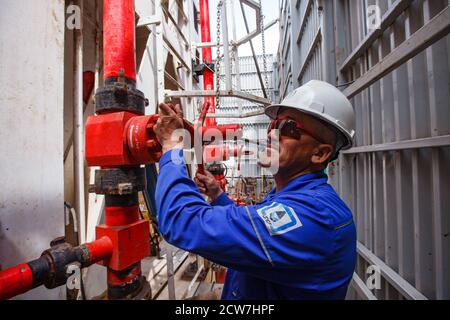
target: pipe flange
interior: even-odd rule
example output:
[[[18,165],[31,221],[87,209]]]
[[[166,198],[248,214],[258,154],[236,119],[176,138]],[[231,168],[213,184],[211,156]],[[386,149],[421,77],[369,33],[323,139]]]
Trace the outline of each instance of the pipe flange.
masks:
[[[119,286],[114,286],[108,285],[108,300],[141,300],[148,297],[149,291],[149,286],[144,285],[147,282],[144,276],[138,276],[132,281],[123,285]]]
[[[144,168],[114,168],[112,169],[95,170],[95,184],[90,186],[89,191],[97,194],[112,195],[130,195],[146,189],[146,177]]]
[[[111,112],[129,111],[141,115],[145,114],[145,108],[148,104],[148,101],[143,93],[136,89],[135,81],[119,77],[113,77],[105,80],[105,85],[97,90],[95,96],[95,111],[99,114]]]

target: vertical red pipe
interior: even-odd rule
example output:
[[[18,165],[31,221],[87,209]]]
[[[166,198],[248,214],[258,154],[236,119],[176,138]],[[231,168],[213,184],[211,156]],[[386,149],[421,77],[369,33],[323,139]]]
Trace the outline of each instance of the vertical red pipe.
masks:
[[[209,0],[200,0],[200,14],[201,36],[202,43],[211,42],[210,23],[209,14]],[[209,69],[204,69],[203,76],[204,90],[214,90],[214,73]],[[212,64],[212,51],[211,47],[202,49],[203,62],[206,64]],[[215,113],[215,101],[214,97],[205,97],[205,103],[209,102],[210,106],[207,113]],[[216,126],[216,118],[207,118],[205,121],[205,126]]]
[[[119,76],[122,69],[126,78],[135,81],[136,77],[135,42],[135,15],[134,0],[104,0],[104,38],[103,42],[104,48],[104,78],[105,80],[111,77],[115,77]]]
[[[123,75],[134,88],[136,80],[135,29],[135,13],[134,0],[104,0],[104,17],[103,21],[104,37],[104,76],[105,82],[109,79],[115,81],[115,78]],[[109,267],[107,271],[108,287],[108,294],[110,299],[119,299],[124,298],[140,287],[135,284],[140,283],[141,273],[141,263],[140,260],[125,270],[114,270]],[[108,204],[108,198],[113,197],[110,195],[106,195],[107,203],[105,210],[105,223],[107,227],[114,228],[119,226],[126,227],[140,220],[138,207],[133,205],[130,207],[126,200],[131,200],[134,202],[133,198],[137,198],[137,194],[125,196],[122,200],[124,203],[123,207],[119,204],[112,206]],[[148,239],[142,238],[141,241],[145,242]],[[119,250],[117,247],[113,250]]]

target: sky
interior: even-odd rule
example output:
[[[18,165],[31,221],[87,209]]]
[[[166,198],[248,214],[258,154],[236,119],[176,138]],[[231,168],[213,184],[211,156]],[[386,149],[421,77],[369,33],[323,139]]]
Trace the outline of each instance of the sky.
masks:
[[[278,48],[279,36],[279,26],[278,23],[265,31],[266,54],[276,54]],[[267,24],[271,21],[278,18],[279,14],[279,0],[261,0],[265,24]],[[247,34],[239,3],[239,0],[226,0],[230,2],[228,8],[231,8],[231,2],[234,2],[234,12],[236,27],[236,38],[239,39],[243,37]],[[217,12],[217,4],[220,0],[209,0],[211,28],[211,38],[214,43],[216,40],[216,32],[217,24],[216,20]],[[246,13],[247,20],[249,24],[250,33],[256,28],[255,11],[246,5],[244,5]],[[262,54],[262,42],[260,35],[252,39],[256,54]],[[239,56],[251,56],[251,51],[250,46],[248,43],[239,47]],[[230,9],[228,9],[229,40],[233,39],[232,17]],[[216,50],[213,48],[213,57],[215,57]]]

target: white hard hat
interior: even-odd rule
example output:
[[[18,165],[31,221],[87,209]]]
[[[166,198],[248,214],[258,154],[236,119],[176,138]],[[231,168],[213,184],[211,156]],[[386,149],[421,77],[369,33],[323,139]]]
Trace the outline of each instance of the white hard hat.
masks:
[[[341,133],[345,139],[339,149],[348,149],[352,147],[355,134],[355,115],[352,105],[345,95],[338,89],[334,86],[326,82],[313,80],[291,92],[281,103],[268,106],[265,110],[266,115],[273,119],[277,117],[278,112],[280,108],[292,108],[313,116],[325,122],[330,125]]]

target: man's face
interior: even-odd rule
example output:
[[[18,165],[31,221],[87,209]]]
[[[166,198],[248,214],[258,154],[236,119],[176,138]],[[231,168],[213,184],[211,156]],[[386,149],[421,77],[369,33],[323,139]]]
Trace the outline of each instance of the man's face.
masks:
[[[284,108],[279,111],[276,120],[293,120],[301,125],[304,130],[299,129],[300,137],[294,137],[282,134],[282,130],[271,130],[268,134],[268,145],[266,155],[260,158],[260,166],[267,167],[273,166],[274,159],[278,158],[278,174],[288,175],[302,172],[310,168],[314,170],[317,167],[324,166],[328,159],[332,155],[335,136],[329,129],[316,119],[295,109]],[[331,154],[326,155],[327,151]]]

